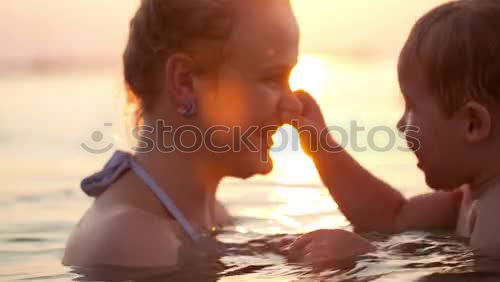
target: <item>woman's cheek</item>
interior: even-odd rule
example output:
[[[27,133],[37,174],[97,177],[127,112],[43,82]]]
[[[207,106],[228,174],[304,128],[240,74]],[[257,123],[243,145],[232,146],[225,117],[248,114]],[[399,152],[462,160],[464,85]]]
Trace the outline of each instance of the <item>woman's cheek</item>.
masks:
[[[266,125],[271,122],[272,117],[273,118],[277,108],[277,103],[275,97],[275,93],[270,89],[261,83],[261,84],[256,83],[254,87],[251,87],[247,94],[245,98],[245,107],[241,107],[241,116],[246,122],[242,124],[246,124],[248,126],[259,126]]]
[[[226,126],[231,128],[233,127],[242,125],[247,123],[247,104],[245,91],[236,83],[227,83],[220,87],[216,93],[210,93],[204,97],[203,106],[205,108],[200,109],[200,114],[202,115],[202,119],[208,124],[212,126]]]

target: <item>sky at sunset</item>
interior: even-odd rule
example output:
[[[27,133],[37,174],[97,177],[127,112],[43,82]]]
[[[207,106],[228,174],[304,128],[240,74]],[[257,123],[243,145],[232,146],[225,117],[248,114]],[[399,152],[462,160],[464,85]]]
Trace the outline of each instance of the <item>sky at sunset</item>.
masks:
[[[24,0],[20,1],[0,1],[0,33],[2,37],[0,48],[0,64],[14,64],[33,60],[33,58],[53,58],[88,59],[110,61],[118,60],[125,42],[129,20],[138,4],[138,0],[116,0],[112,1],[92,0]],[[334,55],[370,55],[395,56],[416,19],[432,7],[445,1],[442,0],[409,1],[393,0],[292,0],[302,31],[302,51],[310,53],[325,52]]]

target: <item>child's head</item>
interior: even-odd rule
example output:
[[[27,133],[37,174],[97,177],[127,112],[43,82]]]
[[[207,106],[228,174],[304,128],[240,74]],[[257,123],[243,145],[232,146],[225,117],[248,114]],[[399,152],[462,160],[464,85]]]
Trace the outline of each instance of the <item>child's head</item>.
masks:
[[[446,189],[455,188],[465,183],[474,183],[487,180],[495,170],[500,169],[500,155],[496,156],[500,148],[500,61],[500,0],[462,0],[448,3],[434,9],[421,18],[414,27],[401,53],[398,68],[400,84],[407,106],[399,125],[419,127],[419,133],[415,134],[406,133],[414,146],[420,167],[425,173],[428,184],[433,188]],[[419,141],[414,143],[416,137]]]

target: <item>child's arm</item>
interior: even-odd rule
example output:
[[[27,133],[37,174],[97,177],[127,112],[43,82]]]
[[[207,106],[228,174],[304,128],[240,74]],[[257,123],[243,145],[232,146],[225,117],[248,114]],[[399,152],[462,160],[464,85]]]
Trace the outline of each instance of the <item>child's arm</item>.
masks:
[[[456,225],[461,195],[460,191],[451,193],[437,192],[424,195],[407,200],[396,190],[366,170],[344,150],[336,150],[336,152],[329,152],[320,146],[318,152],[311,152],[310,147],[322,142],[326,142],[332,147],[339,147],[329,134],[325,135],[315,134],[321,132],[326,126],[319,107],[313,98],[305,92],[298,92],[298,96],[303,105],[303,109],[298,128],[304,149],[312,158],[324,184],[328,189],[341,210],[352,224],[358,228],[365,230],[387,232],[397,232],[410,229],[420,229],[446,227],[452,227]],[[307,127],[308,131],[300,130]],[[310,131],[314,128],[316,133]]]

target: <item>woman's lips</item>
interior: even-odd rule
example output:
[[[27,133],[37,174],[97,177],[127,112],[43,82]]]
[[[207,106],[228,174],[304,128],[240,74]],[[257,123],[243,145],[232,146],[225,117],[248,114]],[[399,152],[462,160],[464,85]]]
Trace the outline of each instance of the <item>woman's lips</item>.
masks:
[[[274,134],[275,133],[268,132],[262,135],[261,135],[260,139],[261,145],[262,148],[268,150],[273,147],[274,143],[274,141],[272,137]]]
[[[270,126],[268,126],[259,130],[260,139],[262,147],[268,150],[274,146],[274,142],[273,137],[276,133],[277,132],[279,127],[274,125]]]

